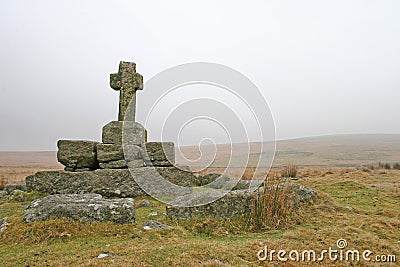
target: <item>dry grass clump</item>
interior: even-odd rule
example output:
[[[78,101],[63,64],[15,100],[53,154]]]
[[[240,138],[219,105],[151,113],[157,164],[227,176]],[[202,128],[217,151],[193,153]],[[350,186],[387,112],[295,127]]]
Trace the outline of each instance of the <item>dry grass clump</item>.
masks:
[[[389,163],[385,163],[379,162],[378,165],[378,169],[391,169],[391,165]]]
[[[8,184],[8,179],[4,178],[5,177],[0,177],[0,190],[3,190],[6,184]]]
[[[252,209],[250,217],[250,221],[251,225],[260,230],[265,229],[277,229],[285,225],[288,221],[293,210],[289,200],[290,194],[287,187],[283,186],[283,183],[278,181],[274,181],[266,184],[264,188],[258,190],[255,195],[252,201]]]
[[[290,178],[295,178],[297,175],[297,171],[298,169],[296,165],[292,164],[287,164],[283,169],[281,173],[282,178],[283,177]]]
[[[256,168],[254,167],[247,167],[244,172],[241,178],[243,180],[252,180],[256,171]]]

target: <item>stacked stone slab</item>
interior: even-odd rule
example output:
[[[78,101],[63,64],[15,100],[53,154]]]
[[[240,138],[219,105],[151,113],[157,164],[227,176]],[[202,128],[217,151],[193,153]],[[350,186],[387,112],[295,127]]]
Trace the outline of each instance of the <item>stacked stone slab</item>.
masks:
[[[58,148],[57,157],[59,162],[65,166],[65,171],[86,171],[93,170],[98,168],[97,154],[96,149],[98,142],[88,141],[66,140],[59,140],[57,144]]]

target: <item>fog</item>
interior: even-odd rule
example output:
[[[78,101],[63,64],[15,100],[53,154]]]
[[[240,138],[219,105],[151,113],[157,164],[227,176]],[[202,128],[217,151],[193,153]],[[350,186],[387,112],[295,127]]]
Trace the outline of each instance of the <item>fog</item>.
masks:
[[[353,133],[400,133],[400,115],[398,102],[400,98],[400,1],[355,0],[349,1],[191,1],[40,1],[0,0],[0,96],[0,151],[56,150],[57,139],[76,139],[101,140],[101,127],[110,121],[117,119],[119,93],[109,87],[109,74],[117,71],[119,61],[133,61],[146,81],[161,71],[176,65],[192,62],[211,62],[228,66],[248,77],[260,90],[268,102],[274,118],[277,138],[282,139],[319,135]],[[192,144],[206,138],[210,131],[205,131],[201,137],[194,124],[193,136],[189,130],[183,137],[182,144]],[[137,93],[137,118],[142,123],[140,106],[146,99],[146,87]],[[196,90],[188,90],[178,96],[187,95],[197,99]],[[149,140],[156,140],[157,136],[149,132]],[[226,99],[226,103],[235,103],[234,99]],[[171,102],[180,98],[171,96]],[[204,130],[208,126],[198,124]]]

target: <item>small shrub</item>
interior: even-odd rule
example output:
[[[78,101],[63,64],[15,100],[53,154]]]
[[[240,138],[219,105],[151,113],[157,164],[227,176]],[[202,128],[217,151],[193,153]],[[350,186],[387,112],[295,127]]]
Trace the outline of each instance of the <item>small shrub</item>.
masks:
[[[0,190],[3,190],[5,186],[8,182],[8,180],[6,178],[2,177],[0,177]]]
[[[243,180],[252,180],[254,176],[256,169],[257,168],[251,167],[247,167],[244,172],[241,178]]]
[[[379,161],[378,164],[378,169],[383,169],[384,168],[384,164],[383,163]]]
[[[400,163],[397,163],[393,164],[393,169],[395,169],[400,170]]]
[[[368,169],[373,170],[375,169],[374,165],[370,164],[369,166],[368,164]]]
[[[378,165],[378,169],[391,169],[391,165],[389,163],[385,163],[379,162]]]
[[[276,229],[282,226],[286,223],[288,218],[292,211],[292,206],[288,200],[289,194],[287,187],[283,186],[281,182],[277,181],[278,182],[268,183],[268,185],[263,188],[258,190],[255,195],[252,202],[252,209],[250,217],[250,221],[252,226],[257,229]]]
[[[297,175],[297,166],[293,164],[287,164],[289,165],[285,166],[281,173],[281,176],[284,177],[291,178],[295,178]]]

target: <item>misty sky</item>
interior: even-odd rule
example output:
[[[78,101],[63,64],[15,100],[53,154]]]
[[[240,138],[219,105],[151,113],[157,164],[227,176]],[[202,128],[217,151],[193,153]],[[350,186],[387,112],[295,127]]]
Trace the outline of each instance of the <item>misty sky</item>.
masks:
[[[77,139],[100,140],[102,126],[117,118],[118,93],[109,87],[109,73],[116,72],[120,60],[136,62],[138,71],[147,79],[165,69],[179,64],[198,61],[219,63],[234,68],[252,80],[268,100],[275,119],[277,138],[282,139],[306,136],[345,133],[400,133],[400,114],[399,110],[400,92],[400,1],[337,0],[333,1],[231,1],[99,1],[40,1],[0,0],[0,125],[0,150],[55,150],[57,139]],[[146,89],[138,93],[138,113],[140,118],[140,100],[145,99]]]

